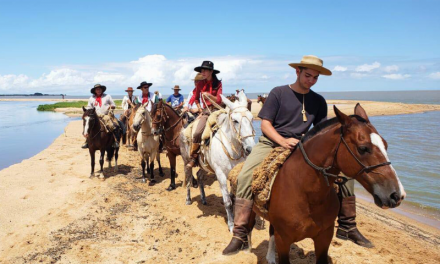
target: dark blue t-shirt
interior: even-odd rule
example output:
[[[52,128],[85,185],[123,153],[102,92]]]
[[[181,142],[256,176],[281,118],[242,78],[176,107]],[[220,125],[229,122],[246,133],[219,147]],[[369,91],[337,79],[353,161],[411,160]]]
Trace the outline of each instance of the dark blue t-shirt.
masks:
[[[166,102],[168,103],[171,102],[171,105],[173,108],[177,106],[183,102],[184,102],[184,97],[180,93],[176,96],[173,94],[168,97]]]

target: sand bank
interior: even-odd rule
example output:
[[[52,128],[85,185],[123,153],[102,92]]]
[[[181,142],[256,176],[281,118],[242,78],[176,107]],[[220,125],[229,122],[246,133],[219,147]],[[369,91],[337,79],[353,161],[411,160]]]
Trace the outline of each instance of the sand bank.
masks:
[[[73,121],[66,128],[65,133],[56,139],[52,145],[34,157],[0,171],[0,205],[0,263],[49,263],[53,261],[60,263],[264,263],[268,242],[268,224],[255,230],[253,234],[253,249],[251,253],[243,253],[229,257],[222,256],[221,252],[231,238],[227,228],[220,190],[214,177],[210,177],[206,185],[207,207],[201,204],[198,190],[192,189],[193,205],[185,205],[186,190],[180,186],[183,180],[183,164],[179,156],[177,167],[179,188],[171,193],[165,190],[169,183],[169,164],[165,155],[161,155],[163,168],[166,174],[164,178],[156,176],[158,183],[154,186],[149,186],[136,179],[140,174],[138,154],[121,147],[119,172],[105,171],[108,178],[104,181],[89,179],[90,163],[88,151],[79,148],[83,142],[81,121]],[[358,201],[358,222],[360,230],[377,246],[372,249],[365,249],[348,242],[334,238],[329,253],[333,263],[440,263],[440,231],[394,213],[390,210],[383,210],[370,203]],[[291,263],[314,263],[313,246],[311,240],[307,239],[291,246]]]

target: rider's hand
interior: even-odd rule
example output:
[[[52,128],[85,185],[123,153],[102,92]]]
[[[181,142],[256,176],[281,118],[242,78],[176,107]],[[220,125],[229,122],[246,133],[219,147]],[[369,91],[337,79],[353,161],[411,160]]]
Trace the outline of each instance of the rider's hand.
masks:
[[[294,138],[285,138],[281,143],[280,145],[285,148],[290,149],[294,149],[294,147],[298,144],[299,140]]]
[[[201,108],[199,108],[198,111],[200,113],[202,113],[203,109]]]

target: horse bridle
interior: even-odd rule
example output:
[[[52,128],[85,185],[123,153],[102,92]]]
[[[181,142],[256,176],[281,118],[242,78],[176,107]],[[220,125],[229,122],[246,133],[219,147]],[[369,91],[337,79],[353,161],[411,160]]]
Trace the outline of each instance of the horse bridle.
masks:
[[[354,177],[350,177],[350,180],[356,179],[360,174],[365,172],[367,173],[379,167],[388,165],[392,164],[389,161],[374,165],[368,166],[364,165],[356,156],[349,147],[343,136],[343,127],[341,126],[340,140],[338,144],[335,152],[333,158],[332,165],[326,168],[315,165],[308,157],[304,149],[301,139],[298,144],[301,151],[307,164],[316,170],[323,174],[328,187],[329,185],[328,177],[336,177],[337,179],[336,184],[343,184],[349,180],[344,177],[334,174],[327,172],[334,168],[334,164],[341,142],[345,145],[351,155],[361,167],[361,169]]]
[[[229,120],[231,124],[232,128],[234,132],[237,136],[239,140],[239,141],[243,141],[245,139],[249,137],[253,137],[255,136],[255,132],[252,121],[246,116],[246,111],[238,112],[241,113],[241,117],[239,125],[238,131],[236,130],[232,120],[232,112],[233,114],[235,110],[239,108],[244,108],[248,111],[247,107],[243,106],[239,106],[239,107],[234,108],[229,116]],[[240,134],[242,122],[243,117],[244,118],[248,119],[249,123],[251,124],[252,132],[250,135],[245,136],[241,136]]]
[[[93,126],[90,127],[90,125],[89,126],[89,130],[93,130],[94,127],[96,123],[96,119],[98,118],[93,117],[95,116],[87,115],[89,118],[89,125],[90,123],[90,120],[93,120]],[[94,139],[98,134],[102,132],[101,129],[90,139]],[[89,132],[88,130],[87,133]]]

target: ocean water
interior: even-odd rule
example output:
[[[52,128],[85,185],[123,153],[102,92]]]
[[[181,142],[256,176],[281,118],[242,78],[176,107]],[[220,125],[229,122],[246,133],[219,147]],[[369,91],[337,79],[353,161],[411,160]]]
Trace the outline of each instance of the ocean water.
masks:
[[[370,117],[370,121],[375,127],[383,138],[388,142],[388,155],[407,193],[404,203],[428,211],[428,215],[438,217],[440,212],[440,153],[439,149],[440,145],[440,111],[416,114],[389,116],[380,116]],[[261,120],[254,120],[254,127],[257,135],[256,140],[261,134]],[[359,184],[357,188],[363,188]]]
[[[55,139],[63,133],[66,126],[71,120],[78,120],[78,118],[70,118],[63,114],[51,112],[38,112],[36,109],[39,104],[50,103],[54,102],[8,102],[0,101],[0,170],[23,160],[31,157],[48,147]]]

